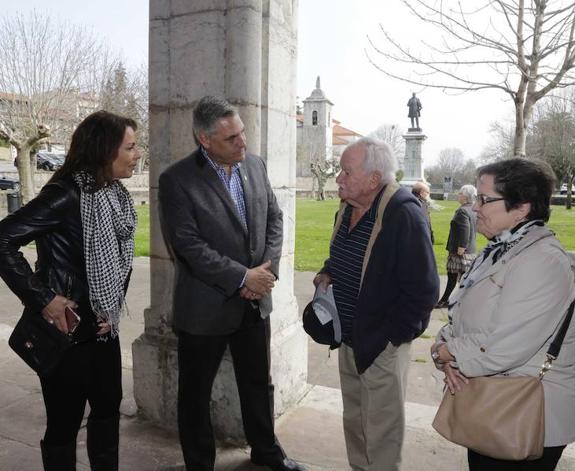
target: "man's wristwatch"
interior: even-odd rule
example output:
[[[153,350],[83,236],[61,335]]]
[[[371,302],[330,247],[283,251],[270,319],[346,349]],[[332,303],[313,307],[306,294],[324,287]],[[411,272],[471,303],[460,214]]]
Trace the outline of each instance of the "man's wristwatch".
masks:
[[[439,361],[440,356],[439,352],[436,350],[435,350],[431,352],[431,356],[433,361],[436,362],[438,359]]]

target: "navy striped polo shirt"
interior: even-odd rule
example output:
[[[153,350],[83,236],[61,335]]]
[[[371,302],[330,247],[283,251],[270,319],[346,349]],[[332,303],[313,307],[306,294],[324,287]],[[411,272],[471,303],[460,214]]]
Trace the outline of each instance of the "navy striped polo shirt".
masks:
[[[330,247],[329,272],[333,286],[333,292],[342,328],[342,341],[349,346],[352,346],[351,335],[357,299],[359,294],[364,257],[375,222],[379,203],[383,189],[375,199],[371,207],[362,217],[351,231],[349,230],[352,207],[348,205],[345,209],[339,229]]]

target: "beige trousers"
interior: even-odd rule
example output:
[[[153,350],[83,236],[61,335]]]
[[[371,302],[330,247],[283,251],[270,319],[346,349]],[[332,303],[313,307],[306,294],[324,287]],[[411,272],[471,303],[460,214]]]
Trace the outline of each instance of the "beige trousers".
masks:
[[[339,369],[343,402],[343,425],[349,464],[353,470],[370,471],[395,471],[399,470],[405,425],[404,406],[411,342],[395,347],[390,343],[363,374],[359,375],[356,368],[352,349],[343,344],[339,350]]]

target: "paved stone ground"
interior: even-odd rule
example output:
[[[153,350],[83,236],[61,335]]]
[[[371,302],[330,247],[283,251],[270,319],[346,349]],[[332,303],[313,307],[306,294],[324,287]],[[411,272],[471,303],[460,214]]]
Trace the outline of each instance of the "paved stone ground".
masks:
[[[307,465],[310,471],[336,471],[348,469],[341,420],[341,406],[336,353],[329,356],[326,348],[309,342],[309,392],[296,407],[277,420],[277,434],[289,455]],[[20,302],[0,280],[0,471],[29,471],[41,469],[39,443],[45,425],[44,410],[38,379],[8,347],[7,340],[22,310]],[[128,295],[131,317],[123,320],[121,335],[124,372],[124,400],[122,404],[121,437],[121,470],[166,471],[184,470],[183,461],[176,434],[162,430],[141,419],[136,415],[131,376],[131,342],[144,331],[143,311],[149,304],[149,263],[147,258],[135,259],[132,281]],[[402,471],[418,471],[422,469],[448,471],[467,471],[466,455],[463,449],[444,440],[432,430],[431,422],[440,399],[442,382],[428,359],[428,352],[434,333],[445,320],[445,312],[435,311],[430,327],[423,337],[414,342],[407,395],[407,425]],[[257,471],[266,469],[250,464],[248,450],[221,446],[218,452],[216,471]],[[294,276],[295,290],[299,305],[303,307],[312,295],[311,280],[314,274],[298,272]],[[78,441],[78,470],[88,470],[85,442],[85,427],[81,428]],[[559,471],[575,471],[575,447],[571,446],[566,452],[558,468]]]

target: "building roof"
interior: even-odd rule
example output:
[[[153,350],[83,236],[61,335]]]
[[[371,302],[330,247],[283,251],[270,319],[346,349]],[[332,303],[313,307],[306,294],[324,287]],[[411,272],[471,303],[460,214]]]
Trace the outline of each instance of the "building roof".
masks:
[[[314,101],[325,101],[332,105],[334,104],[328,99],[323,91],[320,86],[320,77],[318,76],[316,80],[316,87],[312,92],[310,96],[304,100],[303,99],[304,104],[305,102]]]
[[[28,98],[23,95],[8,92],[4,92],[0,91],[0,100],[9,101],[27,101]]]
[[[336,135],[333,135],[332,138],[332,144],[335,145],[346,145],[350,143],[346,140]]]
[[[337,122],[334,120],[332,120],[336,123],[333,127],[333,134],[339,136],[356,136],[361,137],[361,134],[349,129],[342,126]]]

